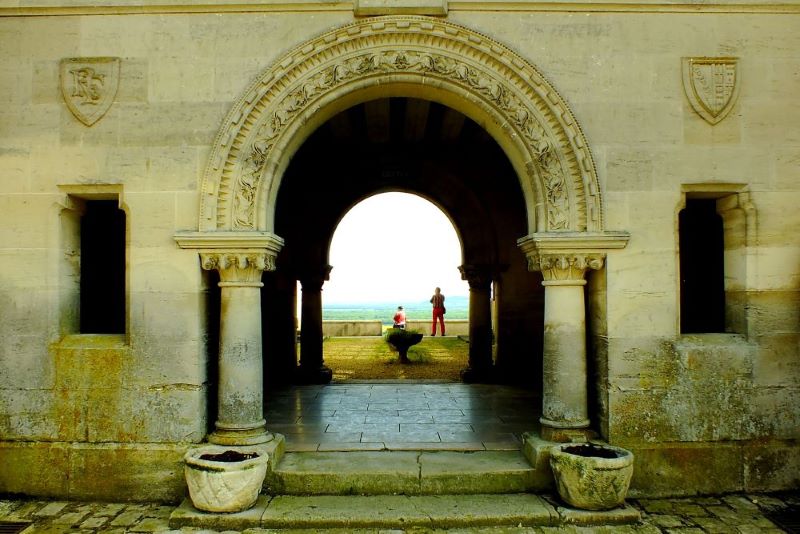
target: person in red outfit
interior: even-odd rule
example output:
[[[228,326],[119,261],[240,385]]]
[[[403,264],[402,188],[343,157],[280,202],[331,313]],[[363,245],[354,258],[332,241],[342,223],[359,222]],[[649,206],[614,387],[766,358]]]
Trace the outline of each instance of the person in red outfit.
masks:
[[[393,318],[393,328],[400,328],[404,329],[406,325],[406,315],[402,306],[398,306],[397,311]]]
[[[444,305],[445,297],[441,292],[440,288],[436,286],[434,295],[431,297],[430,301],[432,305],[433,318],[431,335],[435,336],[436,334],[437,318],[440,323],[441,335],[445,336],[445,330],[444,315],[446,310]]]

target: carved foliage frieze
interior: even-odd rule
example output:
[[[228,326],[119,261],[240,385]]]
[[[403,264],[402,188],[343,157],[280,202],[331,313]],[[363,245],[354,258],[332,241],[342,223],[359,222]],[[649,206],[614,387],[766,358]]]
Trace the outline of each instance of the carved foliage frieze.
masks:
[[[738,95],[740,83],[740,78],[737,67],[739,59],[731,57],[701,57],[697,58],[683,58],[683,83],[686,96],[693,109],[705,120],[713,125],[718,123],[728,115],[736,102]]]
[[[350,88],[382,84],[402,77],[404,83],[421,83],[454,90],[473,105],[477,105],[493,116],[511,142],[520,148],[517,164],[527,166],[528,192],[537,198],[528,198],[530,214],[536,213],[536,226],[542,231],[601,229],[602,225],[600,190],[593,161],[582,132],[565,103],[535,68],[497,43],[480,34],[449,23],[419,17],[399,16],[373,19],[338,28],[295,49],[257,79],[230,112],[217,137],[204,180],[200,227],[208,230],[226,228],[251,231],[263,223],[256,206],[275,207],[268,204],[279,180],[284,148],[305,119],[323,103],[345,94]]]
[[[92,126],[104,116],[113,103],[119,86],[120,58],[111,57],[63,58],[60,63],[60,87],[62,95],[69,110],[80,122],[87,126]]]
[[[235,188],[233,221],[236,228],[253,228],[255,198],[261,176],[271,151],[283,128],[313,100],[353,79],[381,73],[396,73],[411,72],[442,77],[484,97],[512,121],[522,135],[533,157],[530,179],[535,179],[537,173],[543,181],[547,198],[548,228],[555,230],[568,229],[571,221],[565,169],[557,155],[552,137],[534,117],[532,112],[505,84],[488,73],[457,59],[439,54],[406,50],[386,50],[379,52],[369,52],[355,56],[329,66],[295,87],[286,98],[282,99],[259,128],[249,150],[246,154],[243,167]]]

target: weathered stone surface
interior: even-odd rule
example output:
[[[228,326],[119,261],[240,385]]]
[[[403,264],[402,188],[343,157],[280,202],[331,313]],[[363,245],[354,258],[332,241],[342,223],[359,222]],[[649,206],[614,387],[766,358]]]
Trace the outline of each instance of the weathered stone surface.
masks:
[[[241,530],[260,525],[263,514],[272,497],[261,495],[253,506],[246,510],[231,513],[217,514],[200,511],[195,508],[189,499],[184,500],[179,507],[172,512],[168,521],[170,528],[191,527],[222,530]]]
[[[422,494],[482,494],[520,492],[534,488],[535,473],[520,451],[481,451],[467,452],[445,451],[428,452],[394,451],[368,451],[288,453],[272,474],[268,475],[266,483],[270,493],[298,495],[399,494],[413,495]]]
[[[664,6],[653,0],[627,7],[603,2],[583,12],[585,5],[502,3],[460,2],[456,11],[437,0],[415,0],[397,5],[379,0],[348,6],[298,0],[298,5],[227,1],[175,9],[138,2],[116,7],[100,1],[6,1],[0,17],[0,260],[0,454],[11,461],[0,475],[0,489],[44,496],[93,495],[124,499],[141,493],[177,500],[181,495],[170,452],[202,440],[211,425],[219,307],[212,304],[218,281],[199,269],[197,252],[176,248],[174,232],[229,225],[232,213],[199,206],[253,198],[254,229],[273,230],[283,172],[304,140],[344,107],[379,98],[416,97],[468,115],[467,137],[483,129],[502,147],[505,160],[487,170],[473,166],[468,153],[399,158],[423,168],[441,164],[419,182],[459,225],[466,260],[483,253],[508,266],[496,288],[498,365],[527,370],[513,377],[541,389],[542,302],[538,276],[528,273],[514,240],[548,227],[548,217],[564,215],[559,197],[571,208],[570,223],[584,219],[602,229],[629,231],[628,247],[608,253],[598,289],[589,279],[590,386],[586,414],[609,442],[627,445],[648,456],[633,487],[656,494],[784,488],[795,484],[799,416],[800,252],[795,229],[800,225],[798,90],[795,6],[768,1]],[[63,186],[80,187],[83,195],[102,195],[112,183],[128,216],[125,346],[100,350],[87,340],[64,346],[79,329],[76,225]],[[686,196],[726,197],[724,244],[726,315],[727,341],[691,340],[681,336],[677,217]],[[121,58],[120,87],[106,116],[89,128],[67,111],[59,84],[61,58],[107,56]],[[739,58],[740,94],[728,117],[712,127],[693,110],[681,85],[680,58],[691,54]],[[275,116],[286,134],[264,168],[269,178],[242,197],[229,182],[203,181],[216,171],[228,177],[247,162],[253,139],[233,141],[237,129],[256,132]],[[354,70],[328,52],[341,40],[363,39],[362,55],[406,46],[384,28],[409,38],[425,35],[416,50],[437,58],[423,77],[402,61],[360,64],[369,74],[352,85]],[[371,166],[371,148],[302,159],[319,161],[316,174],[343,191],[355,168]],[[422,12],[448,16],[422,19],[353,19],[356,14]],[[442,39],[473,44],[469,62],[456,65]],[[278,79],[273,102],[298,105],[285,118],[259,100]],[[116,472],[102,456],[134,457],[135,472]],[[224,170],[212,153],[232,144],[233,168]],[[265,112],[260,123],[246,114],[224,116],[237,105]],[[492,187],[475,192],[464,186],[472,172]],[[576,180],[563,182],[548,161],[564,163]],[[520,157],[520,143],[529,133],[537,139],[527,157]],[[562,388],[573,403],[583,405],[583,389]],[[400,171],[400,180],[379,187],[416,189]],[[304,208],[315,189],[313,180],[302,184]],[[556,143],[553,130],[563,122],[572,130]],[[542,132],[523,119],[547,115]],[[514,88],[505,84],[520,72],[528,85]],[[321,77],[297,79],[305,66]],[[374,180],[398,170],[381,167]],[[343,204],[375,192],[367,188]],[[317,98],[330,79],[334,89]],[[109,475],[89,486],[98,471]],[[254,396],[248,410],[260,412]]]

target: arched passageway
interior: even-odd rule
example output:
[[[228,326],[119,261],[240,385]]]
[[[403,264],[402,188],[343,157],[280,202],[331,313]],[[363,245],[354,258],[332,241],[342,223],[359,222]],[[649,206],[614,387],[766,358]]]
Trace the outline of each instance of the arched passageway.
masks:
[[[283,179],[275,214],[276,231],[286,242],[277,258],[276,270],[264,293],[265,302],[273,303],[264,315],[267,377],[315,383],[328,381],[331,375],[322,360],[321,290],[325,281],[337,271],[329,263],[329,246],[339,220],[359,201],[381,191],[402,191],[419,195],[435,203],[451,220],[461,240],[463,257],[458,267],[470,288],[470,357],[464,380],[489,382],[514,377],[530,384],[540,384],[543,292],[537,273],[528,272],[525,257],[517,250],[516,241],[526,228],[526,210],[519,182],[506,156],[486,131],[461,113],[437,103],[416,98],[385,98],[361,103],[338,114],[318,128],[297,151]],[[303,317],[299,375],[291,372],[295,365],[293,322],[285,319],[293,314],[294,279],[302,284]],[[495,293],[497,331],[493,333],[490,295]],[[358,254],[370,255],[370,244],[365,242]],[[493,339],[496,343],[496,355],[493,362]]]
[[[393,16],[372,18],[338,28],[298,46],[257,77],[225,118],[213,145],[201,187],[198,231],[177,234],[180,247],[199,250],[202,269],[219,271],[221,293],[218,410],[216,430],[208,439],[218,443],[260,443],[274,439],[263,417],[261,279],[264,271],[275,271],[285,240],[277,231],[279,202],[292,160],[311,135],[336,114],[363,103],[392,97],[415,98],[441,103],[478,123],[496,142],[508,159],[523,199],[524,229],[505,250],[522,251],[529,270],[542,272],[545,302],[542,348],[543,436],[564,440],[590,426],[587,386],[586,316],[584,290],[586,271],[603,269],[607,250],[624,247],[628,239],[624,232],[604,232],[601,190],[586,139],[565,101],[535,67],[509,49],[479,33],[445,21],[425,17]],[[363,153],[344,158],[354,164],[375,158]],[[465,270],[466,275],[486,287],[480,271]],[[495,248],[492,266],[501,264],[501,247]],[[535,352],[535,340],[530,337],[525,350]],[[475,154],[458,154],[463,161]],[[360,176],[356,164],[351,176]],[[313,273],[322,281],[326,273]],[[342,153],[328,155],[341,160]]]

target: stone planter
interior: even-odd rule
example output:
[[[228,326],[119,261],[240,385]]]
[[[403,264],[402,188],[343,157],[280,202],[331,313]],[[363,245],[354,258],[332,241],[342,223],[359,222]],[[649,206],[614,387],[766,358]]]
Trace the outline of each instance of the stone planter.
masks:
[[[386,341],[398,351],[400,363],[410,363],[407,354],[410,347],[421,342],[423,337],[424,336],[420,333],[409,331],[403,329],[393,328],[387,332]]]
[[[191,449],[185,454],[185,476],[192,502],[195,508],[203,511],[231,513],[246,510],[255,504],[265,478],[268,464],[268,454],[256,447],[226,447],[210,445]]]
[[[587,510],[607,510],[623,505],[629,486],[633,471],[633,453],[624,449],[607,445],[599,445],[584,443],[567,443],[552,447],[550,454],[550,461],[559,495],[569,506]]]

